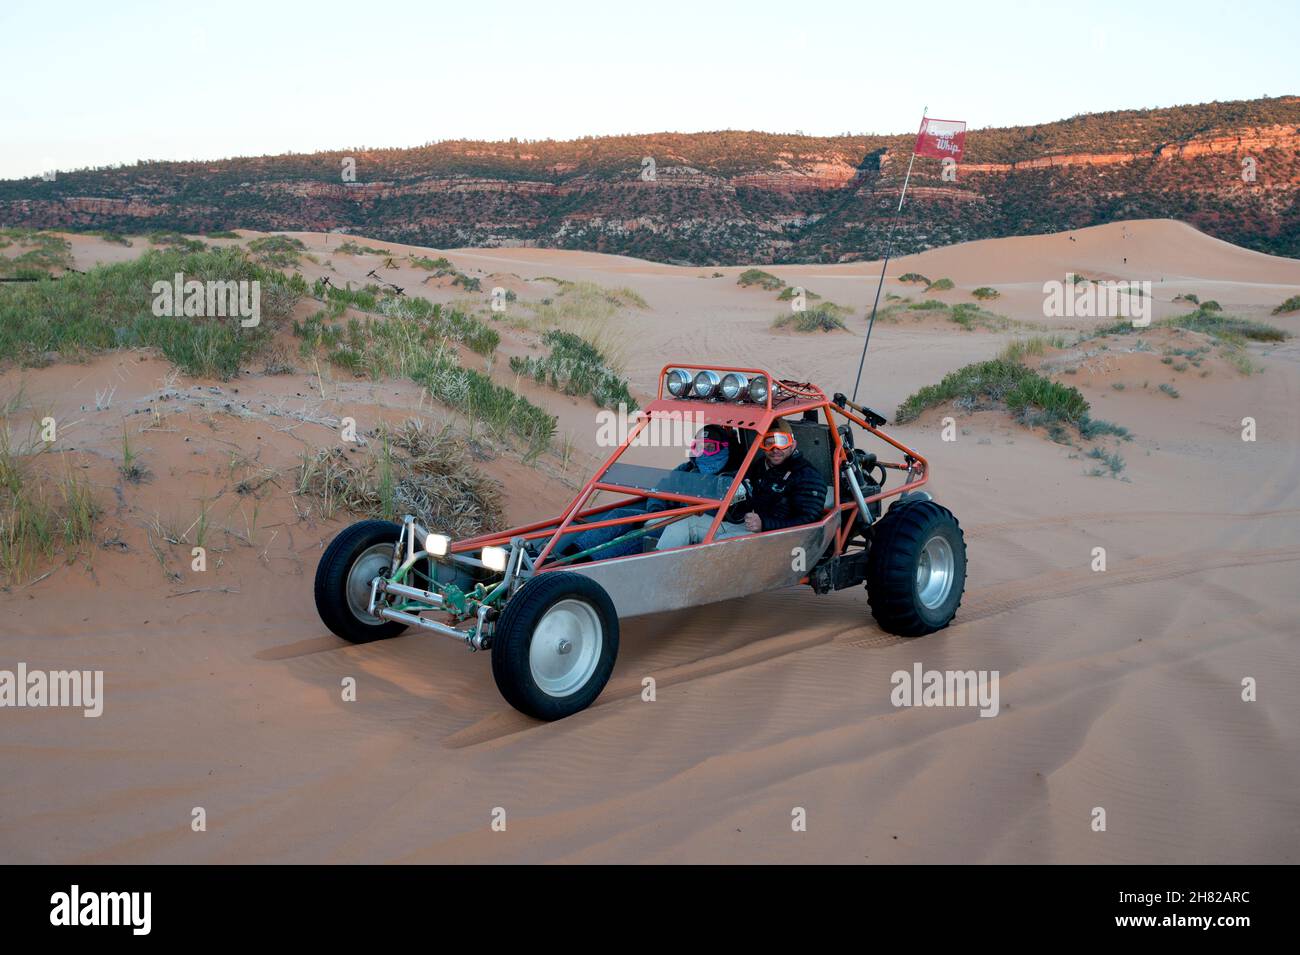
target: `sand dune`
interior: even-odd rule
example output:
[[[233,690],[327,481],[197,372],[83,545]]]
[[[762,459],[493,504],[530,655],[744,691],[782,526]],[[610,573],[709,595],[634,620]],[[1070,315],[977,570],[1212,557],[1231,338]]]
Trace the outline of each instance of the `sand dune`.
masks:
[[[0,374],[0,397],[24,391],[19,420],[53,413],[69,460],[92,479],[105,506],[104,547],[34,583],[0,592],[0,667],[103,668],[107,677],[104,716],[85,720],[78,711],[7,709],[1,715],[0,860],[11,862],[835,861],[840,862],[1300,862],[1300,608],[1294,587],[1300,563],[1300,344],[1249,345],[1260,372],[1246,377],[1215,355],[1184,373],[1160,362],[1158,351],[1050,349],[1044,357],[1091,400],[1096,415],[1131,428],[1122,480],[1091,476],[1080,451],[1020,427],[998,412],[931,412],[894,432],[931,456],[934,494],[963,521],[971,561],[965,602],[950,629],[913,641],[877,629],[861,589],[818,598],[805,587],[626,623],[613,680],[594,708],[558,724],[537,724],[500,700],[485,656],[425,635],[353,647],[327,633],[314,612],[310,583],[322,547],[348,521],[301,514],[288,477],[303,449],[333,442],[328,422],[346,410],[363,428],[415,414],[451,420],[410,382],[253,373],[225,383],[171,377],[166,361],[133,352]],[[877,324],[861,394],[888,415],[912,391],[1023,336],[1089,326],[1042,316],[1042,283],[1072,272],[1153,282],[1156,319],[1186,311],[1173,297],[1192,292],[1232,313],[1300,332],[1300,317],[1270,315],[1272,306],[1300,292],[1300,263],[1235,248],[1175,222],[1138,220],[1065,234],[975,242],[896,260],[885,291],[920,296],[896,277],[911,270],[956,284],[938,299],[965,302],[979,285],[1004,293],[989,307],[1021,326],[971,331],[937,320]],[[534,301],[554,291],[543,276],[633,289],[648,306],[620,308],[601,331],[618,343],[635,392],[652,394],[660,366],[676,357],[761,366],[835,390],[850,390],[880,264],[772,266],[766,270],[854,310],[845,332],[799,336],[770,327],[784,307],[771,292],[737,287],[738,268],[672,267],[621,257],[531,249],[444,250],[460,270]],[[558,511],[596,453],[594,405],[527,384],[528,395],[557,413],[575,451],[528,466],[506,450],[483,466],[506,484],[512,523]],[[1002,705],[995,719],[964,708],[894,708],[890,675],[923,667],[999,671]],[[194,521],[203,501],[212,502],[214,566],[200,575],[165,531]],[[305,273],[362,283],[377,259],[337,255],[338,236],[298,234],[321,263]],[[439,302],[466,298],[464,291],[421,284],[427,273],[404,265],[384,277]],[[152,478],[130,485],[117,474],[124,422]],[[81,237],[73,243],[78,268],[140,252]],[[528,353],[536,336],[502,322],[502,355]],[[957,440],[940,440],[942,415],[957,416]],[[641,702],[643,677],[657,678],[657,701]],[[1241,420],[1256,418],[1259,440],[1242,442]],[[190,830],[194,806],[207,810],[207,832]],[[1258,680],[1258,702],[1241,701],[1245,677]],[[95,392],[115,387],[111,407],[95,411]],[[344,678],[357,679],[357,702],[340,700]],[[807,810],[807,832],[791,831],[794,808]],[[1107,831],[1091,830],[1094,808],[1106,809]],[[497,806],[507,811],[507,831],[490,828]],[[1106,548],[1106,571],[1093,570],[1094,547]],[[415,248],[359,239],[404,255]]]

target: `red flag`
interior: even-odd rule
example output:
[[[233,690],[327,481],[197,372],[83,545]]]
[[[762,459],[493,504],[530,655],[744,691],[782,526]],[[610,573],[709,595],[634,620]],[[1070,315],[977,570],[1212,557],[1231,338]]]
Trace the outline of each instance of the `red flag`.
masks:
[[[951,158],[958,162],[963,154],[966,125],[964,121],[960,121],[926,118],[922,121],[914,151],[915,155],[936,158]]]

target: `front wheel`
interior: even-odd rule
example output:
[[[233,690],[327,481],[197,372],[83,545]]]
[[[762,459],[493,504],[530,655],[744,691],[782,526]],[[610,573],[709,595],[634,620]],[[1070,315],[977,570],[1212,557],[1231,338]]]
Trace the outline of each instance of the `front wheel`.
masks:
[[[874,530],[867,563],[868,600],[877,623],[887,632],[901,636],[921,636],[942,629],[948,625],[956,613],[963,594],[966,571],[966,550],[960,526],[951,512],[931,500],[892,506]]]
[[[501,695],[515,708],[535,718],[552,721],[577,713],[594,702],[608,681],[618,652],[619,624],[613,602],[597,582],[578,574],[557,571],[544,573],[527,582],[507,603],[497,623],[491,645],[493,675]]]
[[[368,520],[351,525],[334,538],[321,557],[315,577],[315,601],[320,618],[333,633],[353,643],[364,643],[395,636],[407,629],[404,624],[379,618],[368,613],[372,579],[387,575],[391,568],[394,549],[401,532],[401,526],[388,521]]]

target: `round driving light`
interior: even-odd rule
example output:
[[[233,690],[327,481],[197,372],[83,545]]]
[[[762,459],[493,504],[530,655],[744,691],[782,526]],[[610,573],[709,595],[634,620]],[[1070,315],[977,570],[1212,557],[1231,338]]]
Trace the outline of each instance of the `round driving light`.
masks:
[[[692,382],[692,377],[688,372],[682,369],[672,369],[665,375],[665,383],[666,389],[671,396],[676,398],[689,397],[689,392]]]
[[[722,378],[720,386],[720,394],[723,399],[729,401],[743,400],[746,396],[749,386],[749,381],[746,375],[735,373],[729,373]]]
[[[693,388],[694,397],[705,399],[713,397],[720,384],[720,377],[715,371],[701,371],[694,377]]]
[[[426,552],[435,556],[443,556],[447,554],[450,538],[446,535],[435,533],[431,533],[426,536],[425,547]]]
[[[498,572],[504,571],[506,567],[508,556],[506,550],[500,547],[494,546],[487,546],[482,548],[481,553],[481,561],[487,569]]]
[[[762,375],[751,380],[749,384],[748,393],[749,400],[757,404],[766,404],[769,392],[769,386],[768,379]]]

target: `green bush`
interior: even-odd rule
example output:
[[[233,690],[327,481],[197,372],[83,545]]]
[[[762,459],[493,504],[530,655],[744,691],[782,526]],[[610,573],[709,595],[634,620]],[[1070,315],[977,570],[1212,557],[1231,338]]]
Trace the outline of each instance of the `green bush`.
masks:
[[[260,262],[276,267],[290,267],[298,264],[300,260],[299,252],[305,249],[304,243],[296,238],[278,235],[257,238],[248,243],[248,248]]]
[[[1184,316],[1167,319],[1159,324],[1201,332],[1223,340],[1244,339],[1266,342],[1276,342],[1285,340],[1290,337],[1289,333],[1263,323],[1207,312],[1203,303],[1199,310]]]
[[[177,232],[155,231],[147,236],[148,241],[153,245],[171,247],[187,252],[200,252],[206,249],[207,245],[200,240],[188,238]]]
[[[566,394],[581,396],[590,395],[598,406],[617,410],[621,403],[630,411],[637,409],[637,403],[631,395],[627,383],[610,366],[606,357],[596,346],[575,334],[552,328],[543,337],[543,342],[551,347],[551,353],[544,358],[514,356],[510,361],[511,370]]]
[[[68,273],[58,281],[0,287],[0,355],[15,357],[22,364],[43,364],[51,352],[66,359],[81,360],[103,350],[128,347],[155,347],[187,374],[226,379],[239,372],[240,366],[269,339],[272,327],[287,317],[306,287],[300,275],[285,277],[250,260],[243,251],[235,247],[209,251],[151,250],[131,262],[97,266],[84,274]],[[154,316],[152,285],[159,280],[170,284],[178,271],[189,281],[261,281],[261,325],[244,329],[237,318]]]
[[[983,407],[1004,406],[1025,422],[1030,412],[1035,411],[1046,417],[1032,422],[1045,424],[1047,419],[1077,425],[1089,411],[1089,403],[1077,389],[1056,383],[1014,361],[1000,358],[965,366],[949,374],[936,385],[925,386],[905,400],[899,407],[895,416],[898,424],[913,420],[926,410],[952,400],[968,410],[977,410]]]
[[[772,274],[756,268],[750,268],[743,272],[737,280],[737,284],[743,287],[748,287],[756,285],[768,291],[774,291],[785,286],[785,282]]]
[[[773,328],[784,328],[789,327],[798,332],[827,332],[846,328],[843,316],[850,314],[849,310],[830,302],[826,302],[802,311],[781,313],[773,322]]]
[[[1280,305],[1273,309],[1272,314],[1284,314],[1300,310],[1300,294],[1289,298]]]

